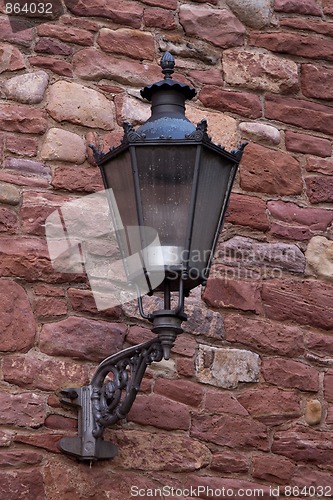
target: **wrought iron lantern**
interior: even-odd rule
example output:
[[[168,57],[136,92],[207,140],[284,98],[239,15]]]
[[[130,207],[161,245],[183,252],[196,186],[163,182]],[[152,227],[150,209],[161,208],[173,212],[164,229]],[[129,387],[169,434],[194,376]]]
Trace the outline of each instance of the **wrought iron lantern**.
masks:
[[[108,200],[128,280],[137,291],[140,315],[152,323],[152,330],[157,338],[111,356],[99,365],[89,385],[78,389],[64,389],[62,403],[79,409],[79,437],[65,437],[60,442],[61,450],[82,460],[95,460],[115,457],[117,450],[113,444],[103,440],[103,430],[126,416],[134,401],[147,366],[154,361],[168,358],[176,338],[182,331],[181,323],[186,320],[184,299],[193,288],[206,283],[238,166],[246,143],[242,144],[239,149],[229,152],[222,147],[213,143],[207,133],[207,122],[203,119],[196,127],[185,117],[185,102],[196,95],[196,89],[172,79],[175,63],[172,55],[167,51],[160,60],[164,79],[141,90],[142,97],[151,102],[152,117],[136,130],[125,121],[122,144],[104,154],[92,146],[108,196]],[[160,293],[164,294],[164,308],[149,314],[144,313],[142,297],[145,293],[149,295]],[[130,255],[138,254],[142,273],[130,264]],[[173,296],[176,295],[176,306],[171,307]]]

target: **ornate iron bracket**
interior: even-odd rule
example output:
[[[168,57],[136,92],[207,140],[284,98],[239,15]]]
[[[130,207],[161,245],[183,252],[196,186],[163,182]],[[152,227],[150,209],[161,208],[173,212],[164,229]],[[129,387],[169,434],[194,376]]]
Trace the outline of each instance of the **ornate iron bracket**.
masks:
[[[117,447],[113,444],[103,440],[103,433],[105,428],[126,417],[135,399],[147,366],[155,361],[160,361],[163,357],[163,351],[160,339],[157,338],[130,348],[126,349],[107,358],[98,366],[90,384],[80,388],[65,389],[61,391],[62,397],[61,404],[78,410],[78,437],[65,437],[60,440],[59,447],[65,453],[83,461],[95,461],[101,459],[109,459],[117,456]]]

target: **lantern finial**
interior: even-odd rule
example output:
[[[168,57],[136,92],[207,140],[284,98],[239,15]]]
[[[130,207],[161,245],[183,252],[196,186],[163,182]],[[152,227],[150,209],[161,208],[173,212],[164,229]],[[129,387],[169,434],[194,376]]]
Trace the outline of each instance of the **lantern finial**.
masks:
[[[162,72],[165,76],[164,75],[164,79],[172,79],[172,76],[171,76],[174,72],[175,61],[174,58],[170,52],[166,51],[161,58],[160,63],[161,68],[162,66]]]

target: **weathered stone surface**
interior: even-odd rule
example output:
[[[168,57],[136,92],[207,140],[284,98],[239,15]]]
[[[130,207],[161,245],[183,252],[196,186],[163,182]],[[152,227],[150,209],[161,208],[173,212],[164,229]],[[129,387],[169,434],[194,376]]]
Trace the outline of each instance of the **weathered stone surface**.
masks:
[[[0,465],[3,467],[10,467],[14,466],[15,467],[27,465],[33,465],[38,464],[43,460],[43,455],[39,453],[32,452],[24,450],[18,450],[2,452],[0,456]]]
[[[19,18],[15,18],[15,30],[12,25],[13,19],[10,23],[9,16],[2,16],[0,22],[0,40],[7,42],[12,43],[26,47],[30,47],[33,39],[33,30],[31,29],[31,25],[29,25],[29,20],[23,16]]]
[[[276,425],[283,423],[283,422],[300,416],[301,414],[299,397],[295,391],[282,390],[274,387],[266,387],[259,389],[247,389],[237,396],[238,401],[245,407],[252,416],[267,424]]]
[[[20,190],[16,187],[10,184],[2,182],[0,182],[0,202],[3,203],[11,205],[17,205],[20,201],[21,196],[20,194]]]
[[[31,157],[37,154],[38,141],[36,138],[32,137],[25,136],[13,134],[6,134],[5,141],[5,149],[15,154]]]
[[[205,415],[193,415],[190,435],[201,440],[211,442],[222,446],[226,446],[231,448],[244,447],[254,448],[262,450],[268,450],[268,438],[266,426],[261,423],[256,421],[249,417],[232,416],[227,414],[220,416],[214,415],[209,418]]]
[[[185,405],[181,403],[173,401],[160,395],[153,394],[149,396],[145,395],[137,397],[136,401],[131,410],[128,416],[129,421],[133,421],[142,425],[151,425],[160,428],[170,430],[188,430],[190,425],[190,419],[189,408]]]
[[[199,39],[195,41],[195,45],[187,43],[183,38],[176,38],[163,35],[158,37],[159,49],[164,52],[168,50],[178,58],[193,59],[198,59],[208,66],[210,71],[206,73],[206,78],[212,69],[214,72],[214,66],[220,65],[221,54],[219,50],[206,42],[199,40]],[[195,65],[183,63],[186,72],[191,69],[197,69]],[[209,79],[208,84],[214,84]]]
[[[193,471],[209,465],[211,454],[208,448],[203,444],[186,436],[176,435],[169,433],[155,433],[132,430],[122,430],[115,433],[115,441],[119,448],[119,459],[116,459],[122,468],[129,469],[161,471],[172,471],[176,472]]]
[[[75,124],[96,128],[101,128],[105,130],[110,130],[114,128],[113,105],[103,94],[73,82],[59,81],[50,86],[47,110],[52,117],[59,122],[68,121]]]
[[[220,307],[230,307],[240,309],[244,311],[252,311],[258,313],[262,310],[260,295],[260,285],[254,282],[229,279],[220,279],[211,277],[208,281],[208,283],[204,293],[204,301],[210,306],[219,308]]]
[[[326,99],[333,99],[333,90],[331,84],[333,73],[332,69],[321,65],[303,64],[301,67],[301,83],[302,91],[304,95],[311,98]]]
[[[178,374],[179,375],[183,377],[194,377],[195,373],[194,372],[194,361],[191,359],[178,357],[176,360],[176,370]]]
[[[248,191],[256,191],[271,194],[285,195],[300,194],[302,191],[302,180],[299,162],[290,155],[283,152],[269,149],[257,144],[249,144],[245,150],[241,164],[240,171],[240,179],[241,187]]]
[[[306,252],[306,256],[307,262],[313,271],[315,271],[316,275],[322,277],[327,278],[333,281],[333,242],[322,236],[315,236],[309,241],[308,246]]]
[[[18,219],[16,212],[13,210],[0,207],[0,232],[7,232],[8,234],[12,234],[16,232],[19,226]]]
[[[267,118],[298,126],[302,128],[322,132],[331,135],[333,132],[333,113],[332,108],[324,105],[304,100],[270,95],[266,99],[266,118]]]
[[[279,201],[269,201],[267,204],[268,209],[274,218],[292,225],[307,226],[314,231],[325,231],[333,219],[333,211],[322,209],[300,207],[294,203]]]
[[[323,464],[328,465],[332,465],[333,461],[333,456],[332,452],[333,446],[333,433],[296,425],[295,427],[284,431],[277,431],[275,434],[272,449],[273,452],[287,457],[295,461],[300,461],[318,465]]]
[[[55,170],[52,182],[53,187],[56,189],[63,189],[69,191],[76,191],[88,193],[92,193],[103,190],[104,188],[100,172],[97,168],[92,168],[80,167],[74,166],[76,167],[59,167]]]
[[[321,157],[327,157],[331,156],[332,150],[332,146],[330,140],[317,137],[309,135],[302,134],[290,131],[285,131],[285,137],[286,149],[289,151],[298,152],[304,154],[312,154]]]
[[[5,131],[35,134],[42,134],[46,131],[47,125],[47,115],[45,111],[41,109],[34,109],[28,106],[12,104],[0,104],[0,128]]]
[[[0,280],[0,294],[2,306],[0,316],[0,351],[26,351],[31,348],[34,344],[36,329],[36,325],[27,294],[23,288],[15,282],[10,280]]]
[[[176,21],[174,13],[164,10],[166,9],[154,8],[146,8],[144,12],[144,22],[146,27],[156,27],[160,29],[169,30],[174,30],[177,26]]]
[[[93,294],[90,290],[85,290],[73,288],[69,288],[67,291],[68,298],[70,302],[71,306],[74,310],[91,314],[96,315],[102,313],[97,309]],[[121,314],[121,307],[116,307],[105,309],[103,311],[103,315],[108,317],[119,318]]]
[[[87,384],[89,376],[88,367],[66,360],[60,360],[43,356],[17,355],[13,356],[7,356],[4,358],[3,371],[4,380],[9,383],[17,385],[20,387],[50,391],[57,390],[59,387],[80,386]]]
[[[184,29],[186,34],[198,37],[212,43],[216,46],[225,48],[234,46],[241,45],[244,39],[245,29],[241,22],[229,11],[225,9],[214,9],[210,8],[189,6],[184,4],[180,8],[180,22]]]
[[[86,148],[83,139],[78,135],[64,129],[54,128],[48,129],[48,131],[42,147],[41,154],[42,159],[49,160],[66,161],[81,164],[85,161],[86,155]]]
[[[67,62],[62,60],[49,57],[39,56],[33,56],[29,58],[29,63],[33,66],[42,67],[48,69],[57,74],[71,78],[73,75],[72,68],[71,64]]]
[[[279,386],[280,387],[293,388],[297,388],[302,391],[313,391],[315,392],[319,390],[319,372],[314,368],[306,364],[291,360],[280,358],[267,358],[263,360],[262,368],[263,376],[267,383]]]
[[[284,53],[312,59],[322,59],[332,61],[333,59],[333,41],[327,37],[326,38],[311,34],[301,35],[297,33],[280,32],[272,32],[270,33],[255,33],[251,34],[248,43],[255,46],[262,47],[274,52]]]
[[[7,98],[15,100],[22,103],[35,104],[42,101],[48,84],[48,74],[44,71],[39,71],[16,76],[6,81],[3,87],[3,89]]]
[[[272,11],[271,7],[272,1],[270,0],[227,0],[227,4],[241,21],[248,26],[258,29],[262,28],[270,24]]]
[[[310,239],[312,234],[308,227],[295,226],[291,226],[283,224],[273,221],[271,227],[270,233],[274,236],[280,238],[284,238],[289,239],[295,241],[304,241]]]
[[[42,23],[37,28],[37,32],[38,36],[43,37],[49,37],[56,38],[62,41],[86,46],[93,45],[94,39],[94,35],[88,31],[83,29],[58,24],[46,23]]]
[[[311,203],[315,204],[324,202],[333,203],[333,176],[328,176],[324,177],[320,176],[316,176],[312,177],[309,177],[305,179],[306,184],[307,188],[307,195]]]
[[[249,461],[247,455],[242,453],[230,451],[225,451],[221,452],[217,452],[213,454],[212,460],[210,468],[219,472],[231,473],[235,473],[248,472],[249,468]]]
[[[0,74],[6,71],[14,71],[25,68],[26,66],[22,53],[14,46],[8,44],[4,44],[0,43]]]
[[[12,394],[5,392],[0,392],[0,403],[2,410],[0,417],[0,423],[3,425],[12,425],[22,427],[39,427],[44,421],[46,417],[46,396],[41,395],[39,394],[26,392],[21,394]]]
[[[220,348],[199,344],[199,349],[196,358],[196,372],[198,380],[202,383],[208,384],[229,389],[237,387],[238,384],[244,382],[258,382],[260,370],[260,359],[257,354],[249,351],[237,349],[224,348]]]
[[[333,161],[329,159],[324,159],[316,157],[307,157],[306,160],[306,169],[307,171],[311,171],[318,172],[325,175],[333,175]]]
[[[70,46],[56,39],[48,38],[43,37],[38,40],[35,45],[35,51],[38,53],[42,53],[52,55],[70,56],[73,52],[73,47]]]
[[[333,5],[332,0],[323,0],[322,4],[323,4],[324,13],[328,15],[333,15]]]
[[[241,315],[229,314],[224,316],[225,330],[225,337],[228,342],[234,342],[242,344],[246,346],[264,353],[271,354],[284,355],[294,357],[301,355],[304,351],[303,331],[300,327],[283,324],[263,319],[257,320]]]
[[[252,140],[255,142],[261,142],[265,144],[272,145],[278,145],[281,141],[281,135],[278,129],[270,125],[264,123],[256,122],[241,122],[239,125],[239,129],[241,133],[242,137]]]
[[[46,428],[52,429],[55,430],[76,430],[77,428],[77,420],[72,418],[68,418],[61,415],[54,414],[50,414],[46,419],[44,424]]]
[[[234,193],[232,193],[230,199],[227,215],[225,221],[242,226],[248,226],[254,229],[264,231],[268,230],[270,226],[266,212],[266,202],[260,198]]]
[[[333,357],[333,337],[327,332],[322,333],[314,330],[306,331],[305,340],[305,344],[307,348],[311,351],[323,356],[329,356]]]
[[[324,396],[326,400],[332,403],[333,401],[333,370],[331,369],[326,372],[324,378]]]
[[[74,54],[72,61],[74,72],[80,77],[87,80],[99,80],[104,78],[116,81],[123,84],[137,86],[147,85],[153,81],[159,81],[161,78],[160,68],[153,64],[141,64],[137,62],[125,60],[121,58],[116,58],[110,55],[107,55],[102,52],[92,48],[80,50]]]
[[[298,68],[296,63],[268,53],[261,53],[252,50],[238,49],[230,49],[223,52],[222,63],[225,81],[232,86],[239,86],[255,90],[286,94],[296,92],[299,86],[298,81]]]
[[[208,128],[208,133],[214,143],[223,145],[228,150],[232,149],[238,146],[237,122],[234,118],[222,113],[216,113],[205,110],[205,112],[202,111],[187,103],[186,110],[186,115],[189,120],[196,124],[204,118],[207,118]]]
[[[120,323],[111,323],[103,321],[97,321],[79,317],[72,316],[56,323],[52,323],[44,324],[40,336],[40,349],[47,354],[55,356],[67,356],[80,359],[86,359],[94,361],[100,361],[104,358],[122,349],[127,327]]]
[[[327,494],[333,487],[333,478],[331,472],[327,472],[321,471],[317,469],[313,469],[310,465],[304,465],[302,464],[297,467],[296,472],[293,478],[292,484],[296,485],[300,488],[309,487],[313,486],[318,487],[318,489],[324,485],[324,493],[326,489]]]
[[[252,473],[252,477],[267,481],[271,484],[289,484],[295,470],[295,464],[290,460],[284,457],[279,456],[271,454],[269,458],[266,455],[263,454],[259,455],[254,455],[252,460],[253,466]]]
[[[209,71],[205,70],[197,70],[195,69],[188,72],[188,76],[192,81],[195,80],[201,83],[206,84],[217,86],[222,86],[223,84],[223,80],[222,75],[220,70],[216,69],[209,69]]]
[[[262,116],[262,105],[258,97],[253,94],[242,92],[227,91],[215,86],[205,85],[199,95],[199,99],[205,106],[222,111],[226,111],[233,112],[242,116],[255,119]]]
[[[320,401],[315,399],[314,399],[307,401],[305,411],[305,418],[306,422],[310,425],[316,425],[320,423],[321,422],[322,414],[322,406]]]
[[[2,471],[0,474],[0,495],[8,500],[15,500],[21,498],[41,498],[39,499],[45,498],[45,493],[43,477],[42,473],[36,469],[31,470],[9,470],[6,472]]]
[[[45,318],[62,316],[66,315],[68,310],[66,302],[63,299],[50,297],[38,297],[34,302],[34,311],[35,315],[39,318]]]
[[[263,284],[262,293],[263,304],[266,315],[270,318],[282,321],[286,319],[295,321],[300,324],[311,325],[325,329],[329,329],[333,327],[333,311],[331,298],[333,293],[333,286],[323,282],[312,280],[297,281],[287,280],[273,280]]]
[[[6,159],[4,162],[4,168],[14,171],[17,173],[24,174],[30,176],[38,176],[43,177],[49,179],[51,176],[51,169],[47,166],[42,163],[32,160],[21,158],[17,158],[11,157]]]
[[[134,126],[141,124],[147,121],[151,117],[150,105],[136,98],[125,94],[121,94],[115,97],[115,101],[117,114],[117,121],[120,125],[126,120],[130,122]]]
[[[143,59],[152,61],[154,58],[154,40],[151,33],[123,28],[115,30],[111,30],[107,28],[102,28],[99,32],[99,36],[97,42],[103,51],[124,55],[138,59],[144,60]]]
[[[190,381],[180,380],[173,380],[162,378],[156,380],[154,387],[154,392],[158,394],[162,395],[171,399],[185,404],[191,406],[195,407],[199,406],[202,400],[203,396],[203,391],[202,387],[198,384],[194,383]]]
[[[308,18],[296,17],[284,17],[279,20],[281,26],[285,26],[301,30],[305,30],[312,31],[316,33],[325,35],[332,36],[333,30],[332,24],[330,22],[326,22],[321,19]]]
[[[60,450],[58,445],[59,441],[64,435],[61,433],[45,432],[40,433],[28,434],[16,434],[14,441],[20,443],[47,450],[48,452],[59,454]]]
[[[306,260],[303,253],[298,246],[285,243],[265,243],[259,242],[250,238],[246,238],[241,236],[236,236],[219,245],[215,258],[215,265],[221,264],[231,266],[236,266],[244,268],[254,268],[265,271],[265,267],[273,268],[276,270],[298,273],[304,273]]]
[[[41,236],[45,236],[45,221],[50,214],[65,203],[72,199],[68,196],[56,195],[52,193],[31,191],[23,193],[23,201],[21,211],[21,218],[24,232]]]
[[[206,413],[211,414],[219,415],[227,413],[234,415],[240,415],[244,416],[249,415],[248,411],[238,402],[236,398],[231,391],[210,389],[207,389],[205,396],[204,403],[204,409]]]
[[[303,1],[295,0],[274,0],[274,10],[279,12],[300,14],[317,16],[321,16],[321,10],[316,0],[301,0]]]
[[[108,0],[107,2],[104,0],[96,0],[93,5],[88,4],[83,0],[65,0],[66,7],[73,13],[79,16],[94,17],[104,17],[116,23],[134,27],[135,28],[140,28],[143,14],[143,7],[135,2],[123,0]]]

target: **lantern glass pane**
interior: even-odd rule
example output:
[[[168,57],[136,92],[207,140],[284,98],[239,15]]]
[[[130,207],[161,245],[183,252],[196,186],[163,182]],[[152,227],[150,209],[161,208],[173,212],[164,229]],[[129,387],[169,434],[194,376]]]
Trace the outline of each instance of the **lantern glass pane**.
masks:
[[[141,146],[136,148],[136,153],[139,179],[143,218],[144,225],[156,229],[161,243],[164,265],[180,265],[186,239],[186,231],[190,215],[189,213],[196,154],[197,145],[167,145]]]
[[[203,147],[201,157],[195,208],[190,253],[189,269],[193,279],[197,278],[205,268],[210,257],[215,236],[219,223],[221,214],[227,197],[231,188],[231,179],[233,175],[234,163],[206,147]]]

